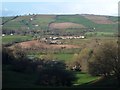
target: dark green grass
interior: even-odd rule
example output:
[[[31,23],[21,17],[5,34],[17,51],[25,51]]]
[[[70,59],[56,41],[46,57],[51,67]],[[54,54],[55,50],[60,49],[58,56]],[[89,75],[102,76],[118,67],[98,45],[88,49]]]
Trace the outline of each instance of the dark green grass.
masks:
[[[27,74],[13,71],[9,69],[11,66],[3,66],[3,74],[2,72],[3,76],[3,85],[2,83],[4,89],[5,88],[34,88],[38,86],[34,85],[34,84],[36,80],[36,76],[37,78],[36,74],[32,73],[34,74]]]
[[[111,20],[114,22],[118,22],[118,17],[109,16],[107,17],[110,21]]]
[[[35,83],[37,79],[38,75],[37,77],[37,74],[33,73],[30,74],[17,72],[13,71],[9,68],[11,68],[10,64],[8,67],[8,65],[6,66],[7,65],[3,66],[3,88],[38,88],[43,87],[35,84]],[[97,80],[99,77],[95,77],[91,76],[88,74],[79,72],[75,72],[77,78],[76,82],[75,80],[73,86],[80,85],[87,83],[91,81]]]
[[[91,81],[95,81],[99,79],[101,77],[95,76],[91,76],[90,74],[86,73],[79,72],[75,72],[76,74],[77,79],[78,78],[74,83],[74,85],[80,85],[91,82]]]

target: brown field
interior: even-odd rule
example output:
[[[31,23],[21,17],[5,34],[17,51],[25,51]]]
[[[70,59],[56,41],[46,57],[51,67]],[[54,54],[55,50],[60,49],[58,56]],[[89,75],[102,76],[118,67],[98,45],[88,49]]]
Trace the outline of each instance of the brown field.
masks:
[[[63,45],[51,44],[41,43],[40,41],[35,40],[31,41],[30,41],[18,43],[10,47],[13,48],[15,47],[13,46],[17,46],[17,45],[21,47],[23,49],[35,48],[44,49],[61,49],[65,48],[66,49],[75,48],[79,48],[79,46],[75,45],[69,45],[61,44]]]
[[[91,15],[83,15],[84,17],[94,22],[94,23],[101,24],[115,24],[115,23],[107,18],[108,17],[103,16]]]
[[[49,27],[52,29],[60,29],[73,28],[85,28],[85,26],[83,26],[83,25],[70,22],[65,22],[63,23],[51,23]]]

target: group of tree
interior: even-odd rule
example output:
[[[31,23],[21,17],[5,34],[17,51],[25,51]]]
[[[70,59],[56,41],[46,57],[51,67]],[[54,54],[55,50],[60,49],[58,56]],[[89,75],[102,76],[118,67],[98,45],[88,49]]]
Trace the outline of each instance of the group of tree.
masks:
[[[24,50],[20,49],[17,46],[16,49],[13,51],[12,51],[4,47],[3,46],[2,54],[3,60],[3,64],[11,64],[13,68],[12,70],[25,73],[37,72],[38,76],[39,76],[36,82],[36,84],[38,84],[44,86],[44,85],[51,86],[71,86],[73,81],[75,80],[75,76],[74,75],[71,70],[86,72],[89,73],[94,76],[101,76],[103,77],[114,76],[117,78],[119,86],[120,84],[120,60],[119,58],[120,54],[119,52],[120,50],[118,41],[114,41],[112,42],[106,42],[98,45],[98,47],[93,48],[95,49],[85,48],[80,51],[80,53],[74,55],[73,59],[68,63],[67,62],[67,67],[72,70],[65,69],[67,68],[66,67],[65,63],[64,63],[60,61],[54,60],[48,58],[44,58],[47,60],[41,59],[43,60],[39,59],[30,60],[27,58],[25,53]]]
[[[98,47],[96,47],[93,49],[86,48],[81,50],[80,53],[74,55],[73,59],[69,62],[67,64],[68,68],[74,70],[79,71],[86,72],[94,76],[100,76],[104,77],[115,76],[117,78],[119,86],[120,84],[120,61],[119,57],[120,55],[119,50],[120,52],[119,43],[118,41],[107,41],[109,42],[104,42],[98,45]]]
[[[2,55],[2,60],[3,68],[5,65],[9,65],[11,66],[11,70],[17,72],[29,74],[34,73],[38,76],[36,81],[33,82],[35,82],[34,84],[42,86],[72,86],[72,82],[76,79],[74,73],[66,69],[66,67],[65,63],[60,61],[54,60],[45,60],[37,59],[37,58],[33,60],[29,59],[26,57],[26,53],[21,49],[17,47],[13,50],[7,48],[3,46]]]
[[[96,49],[95,49],[93,54],[90,60],[89,61],[89,72],[91,75],[95,75],[106,76],[104,77],[115,75],[118,81],[119,86],[120,84],[120,57],[119,59],[120,53],[119,54],[120,49],[119,46],[119,42],[107,42],[101,45]]]
[[[88,70],[88,66],[89,58],[90,60],[92,53],[93,55],[93,51],[92,50],[88,48],[85,48],[81,50],[80,53],[73,54],[75,55],[73,56],[72,60],[69,61],[71,62],[67,62],[68,69],[69,68],[73,70],[76,70],[84,72],[87,72]]]

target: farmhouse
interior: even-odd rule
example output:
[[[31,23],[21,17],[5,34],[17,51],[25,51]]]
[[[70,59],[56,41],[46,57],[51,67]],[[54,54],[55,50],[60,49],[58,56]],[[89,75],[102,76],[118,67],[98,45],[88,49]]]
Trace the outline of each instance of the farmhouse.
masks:
[[[31,22],[33,19],[34,18],[30,18]]]
[[[5,35],[6,34],[2,34],[3,38]]]
[[[12,36],[14,34],[11,33],[10,35]]]
[[[35,26],[37,27],[40,26],[36,24]]]

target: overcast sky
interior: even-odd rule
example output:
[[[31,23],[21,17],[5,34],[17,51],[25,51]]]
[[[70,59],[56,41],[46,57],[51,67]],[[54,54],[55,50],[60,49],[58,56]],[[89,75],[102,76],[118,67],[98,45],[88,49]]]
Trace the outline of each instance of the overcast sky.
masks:
[[[14,0],[6,0],[2,1],[2,8],[0,10],[2,14],[0,15],[5,16],[7,16],[22,15],[31,13],[32,15],[32,13],[37,14],[91,14],[104,15],[117,16],[118,14],[118,4],[119,0],[16,0],[18,1]]]

